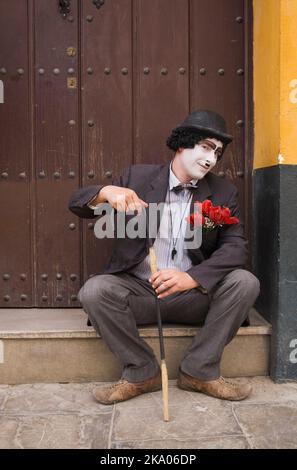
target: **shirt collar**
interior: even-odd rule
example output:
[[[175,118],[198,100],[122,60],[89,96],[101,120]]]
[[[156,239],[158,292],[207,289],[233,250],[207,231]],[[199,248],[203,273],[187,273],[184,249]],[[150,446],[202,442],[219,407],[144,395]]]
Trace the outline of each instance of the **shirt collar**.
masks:
[[[171,191],[172,189],[172,188],[182,183],[176,176],[172,170],[172,162],[174,161],[171,161],[170,166],[169,183],[169,187]],[[198,181],[198,179],[192,179],[190,182],[195,185]]]

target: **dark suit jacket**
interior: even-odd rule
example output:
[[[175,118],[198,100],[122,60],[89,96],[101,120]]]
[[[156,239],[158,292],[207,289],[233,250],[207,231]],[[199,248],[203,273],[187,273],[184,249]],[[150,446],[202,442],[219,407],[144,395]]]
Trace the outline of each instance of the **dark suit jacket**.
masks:
[[[205,288],[209,291],[227,274],[237,268],[244,268],[247,256],[247,241],[244,236],[243,226],[241,222],[234,225],[219,227],[209,232],[203,232],[202,243],[199,249],[188,249],[188,253],[194,265],[187,272]],[[164,165],[144,164],[133,165],[125,169],[122,175],[108,184],[134,189],[139,197],[148,203],[159,203],[165,201],[168,184],[170,162]],[[240,218],[237,196],[237,189],[232,183],[209,172],[203,179],[198,181],[198,188],[193,190],[193,196],[190,211],[194,211],[194,202],[198,200],[210,199],[214,205],[224,205],[230,208],[232,215]],[[106,268],[100,273],[113,273],[125,271],[143,260],[148,253],[148,244],[146,239],[142,238],[131,239],[127,238],[115,238],[113,253]],[[92,218],[97,217],[87,204],[100,190],[105,185],[95,185],[77,189],[71,196],[69,203],[69,209],[78,216],[84,218]]]

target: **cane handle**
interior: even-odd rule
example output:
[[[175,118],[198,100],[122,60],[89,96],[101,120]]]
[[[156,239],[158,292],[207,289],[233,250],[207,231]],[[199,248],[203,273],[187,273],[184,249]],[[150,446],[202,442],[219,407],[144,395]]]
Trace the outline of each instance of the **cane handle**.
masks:
[[[153,274],[158,271],[157,266],[157,262],[155,250],[153,246],[152,245],[149,249],[150,263],[150,267],[152,275]]]

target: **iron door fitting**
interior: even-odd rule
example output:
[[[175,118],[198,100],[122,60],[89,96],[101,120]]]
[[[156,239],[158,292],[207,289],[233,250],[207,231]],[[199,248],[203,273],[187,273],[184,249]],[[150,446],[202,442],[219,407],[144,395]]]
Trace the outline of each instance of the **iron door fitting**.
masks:
[[[73,17],[71,15],[71,1],[69,0],[58,0],[58,5],[59,11],[63,19],[67,19],[67,17],[69,21],[73,21]],[[98,9],[99,9],[105,4],[105,0],[92,0],[93,5]]]

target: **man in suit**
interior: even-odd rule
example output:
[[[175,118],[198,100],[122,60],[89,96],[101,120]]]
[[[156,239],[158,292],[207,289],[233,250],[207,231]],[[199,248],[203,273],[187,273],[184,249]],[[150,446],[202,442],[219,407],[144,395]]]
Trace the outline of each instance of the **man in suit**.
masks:
[[[227,132],[224,118],[216,112],[205,110],[197,110],[188,115],[182,123],[173,130],[167,141],[168,147],[175,152],[173,159],[165,165],[132,165],[110,185],[96,185],[78,189],[71,196],[69,209],[81,218],[94,218],[96,206],[107,202],[114,210],[114,216],[129,211],[147,212],[151,203],[165,203],[161,219],[157,224],[158,234],[153,238],[159,270],[151,276],[147,237],[125,238],[115,237],[113,254],[104,272],[89,278],[79,291],[79,299],[92,324],[124,367],[121,379],[111,386],[97,387],[94,391],[94,396],[100,403],[109,404],[126,400],[140,394],[161,389],[161,379],[159,365],[151,348],[139,335],[137,326],[156,322],[155,295],[159,296],[163,322],[200,324],[201,328],[187,350],[180,365],[178,385],[182,389],[204,393],[218,398],[230,400],[241,400],[249,396],[251,389],[249,385],[225,380],[220,373],[220,362],[224,348],[232,339],[245,320],[259,293],[259,281],[252,273],[244,269],[247,255],[247,241],[244,236],[242,223],[218,226],[209,231],[202,231],[202,243],[200,247],[187,248],[185,243],[186,215],[193,212],[195,202],[210,199],[213,204],[230,207],[231,215],[240,218],[236,188],[231,182],[217,176],[211,172],[233,138]],[[184,213],[178,215],[171,211],[174,203],[179,207],[185,207]],[[169,226],[168,236],[163,236]]]

